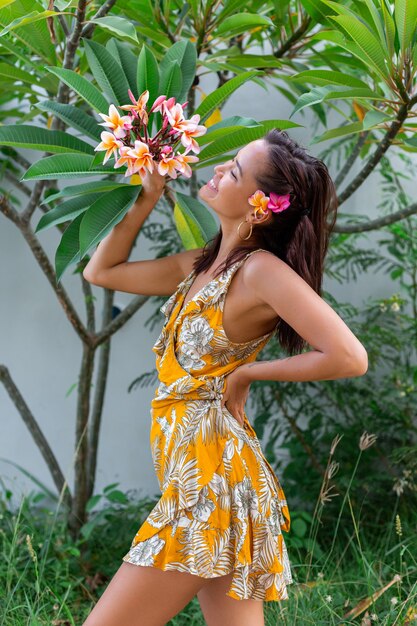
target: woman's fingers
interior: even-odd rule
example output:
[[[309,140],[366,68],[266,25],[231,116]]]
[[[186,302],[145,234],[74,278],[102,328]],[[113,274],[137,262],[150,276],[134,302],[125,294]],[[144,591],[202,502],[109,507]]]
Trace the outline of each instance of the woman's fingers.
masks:
[[[226,408],[229,414],[231,414],[234,419],[236,419],[241,426],[243,426],[244,422],[244,414],[243,412],[238,410],[239,409],[229,409],[226,405],[227,400],[223,400],[222,402],[222,406]]]

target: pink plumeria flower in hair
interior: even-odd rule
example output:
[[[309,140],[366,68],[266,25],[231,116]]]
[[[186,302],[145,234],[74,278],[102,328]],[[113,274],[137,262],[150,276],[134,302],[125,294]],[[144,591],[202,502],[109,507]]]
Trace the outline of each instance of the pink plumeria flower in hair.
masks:
[[[271,192],[269,201],[267,206],[271,211],[276,212],[282,212],[290,206],[290,194],[280,195]]]

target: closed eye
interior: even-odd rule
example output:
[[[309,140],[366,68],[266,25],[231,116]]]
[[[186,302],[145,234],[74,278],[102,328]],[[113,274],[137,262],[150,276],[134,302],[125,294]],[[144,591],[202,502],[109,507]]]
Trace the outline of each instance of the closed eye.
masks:
[[[237,179],[237,178],[235,174],[231,171],[231,175],[235,178],[236,181]],[[234,162],[235,158],[234,159],[233,157],[232,162]]]

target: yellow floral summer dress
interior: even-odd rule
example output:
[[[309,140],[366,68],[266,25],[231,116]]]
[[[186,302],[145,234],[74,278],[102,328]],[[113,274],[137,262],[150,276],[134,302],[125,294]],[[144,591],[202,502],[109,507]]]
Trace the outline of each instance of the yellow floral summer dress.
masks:
[[[246,415],[243,427],[220,401],[227,384],[227,375],[242,364],[254,361],[257,354],[272,336],[274,330],[254,340],[241,343],[232,342],[226,336],[222,323],[224,300],[232,277],[248,256],[261,249],[252,250],[219,276],[210,281],[182,308],[183,301],[195,277],[195,269],[179,284],[177,289],[160,309],[166,317],[161,333],[152,349],[155,353],[159,384],[151,403],[151,421],[150,438],[153,461],[162,495],[134,537],[129,550],[122,560],[135,564],[185,572],[207,578],[217,577],[233,572],[233,579],[226,595],[236,599],[282,600],[288,598],[286,585],[293,582],[282,530],[289,531],[290,517],[285,495],[276,475],[264,456],[257,436]]]

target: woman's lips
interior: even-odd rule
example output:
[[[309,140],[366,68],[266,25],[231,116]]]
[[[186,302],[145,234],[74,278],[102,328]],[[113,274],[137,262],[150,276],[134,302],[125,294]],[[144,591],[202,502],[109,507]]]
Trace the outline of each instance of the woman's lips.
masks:
[[[213,179],[212,178],[209,182],[208,180],[207,186],[217,192],[218,190],[217,186],[215,184]]]

